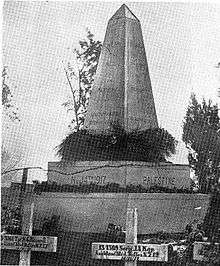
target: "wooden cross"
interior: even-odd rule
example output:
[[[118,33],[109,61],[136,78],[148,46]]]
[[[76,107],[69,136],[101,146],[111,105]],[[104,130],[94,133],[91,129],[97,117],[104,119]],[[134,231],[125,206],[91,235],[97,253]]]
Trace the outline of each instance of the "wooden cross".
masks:
[[[13,235],[5,234],[1,236],[1,248],[4,249],[9,249],[20,250],[20,257],[19,266],[30,266],[31,251],[39,251],[52,252],[56,252],[57,244],[57,237],[41,236],[32,236],[33,221],[33,217],[34,203],[30,203],[32,204],[25,204],[23,205],[22,222],[22,235]]]
[[[136,207],[135,209],[128,208],[127,210],[126,223],[126,244],[129,245],[129,244],[136,245],[137,243],[137,211]],[[133,261],[129,261],[125,262],[125,266],[135,266],[137,265],[137,261],[135,260]]]
[[[23,210],[22,220],[23,218],[22,225],[22,234],[31,236],[32,235],[33,225],[33,217],[34,203],[31,203],[31,205],[25,205],[24,204],[22,212]],[[19,266],[21,266],[30,265],[31,251],[32,250],[28,250],[26,251],[22,250],[20,253],[20,257]]]
[[[92,243],[92,257],[95,259],[125,260],[125,266],[136,266],[138,261],[157,261],[159,262],[168,261],[168,244],[137,244],[137,209],[127,208],[126,225],[126,239],[125,243]]]

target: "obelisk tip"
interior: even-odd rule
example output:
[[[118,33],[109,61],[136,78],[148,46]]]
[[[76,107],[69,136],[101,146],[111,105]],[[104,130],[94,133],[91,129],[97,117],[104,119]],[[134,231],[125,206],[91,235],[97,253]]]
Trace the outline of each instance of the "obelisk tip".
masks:
[[[112,17],[111,20],[114,19],[126,18],[135,20],[139,21],[138,19],[132,12],[128,7],[126,4],[123,4],[115,13]]]

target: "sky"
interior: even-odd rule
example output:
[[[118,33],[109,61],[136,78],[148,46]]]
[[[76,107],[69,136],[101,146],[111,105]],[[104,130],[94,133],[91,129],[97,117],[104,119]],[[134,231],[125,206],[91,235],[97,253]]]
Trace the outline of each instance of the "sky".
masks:
[[[2,123],[2,137],[4,146],[12,153],[21,159],[17,166],[21,167],[40,166],[46,169],[48,161],[58,161],[55,148],[69,132],[68,125],[72,117],[62,105],[71,95],[62,65],[70,61],[74,65],[75,59],[72,50],[79,47],[78,42],[86,37],[86,28],[89,28],[97,40],[103,41],[108,20],[124,2],[67,2],[41,1],[31,2],[5,1],[3,7],[3,28],[2,43],[3,65],[8,67],[8,80],[18,112],[21,121],[12,123],[6,117]],[[217,90],[220,86],[220,69],[215,67],[220,60],[220,4],[203,3],[125,2],[141,22],[142,30],[149,68],[159,125],[167,129],[179,141],[177,153],[170,160],[175,163],[187,164],[187,150],[181,141],[182,129],[182,124],[191,93],[194,92],[199,100],[203,98],[210,99],[216,104],[219,100]],[[46,179],[45,171],[33,170],[29,174],[29,182],[34,179]]]

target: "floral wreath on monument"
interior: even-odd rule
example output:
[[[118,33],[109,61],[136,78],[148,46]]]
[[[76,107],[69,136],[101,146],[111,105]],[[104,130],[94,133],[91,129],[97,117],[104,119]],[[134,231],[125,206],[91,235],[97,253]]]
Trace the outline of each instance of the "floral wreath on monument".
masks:
[[[70,133],[61,143],[58,147],[58,151],[57,153],[61,159],[61,162],[73,162],[78,160],[89,161],[101,160],[102,161],[106,160],[113,161],[137,161],[158,163],[168,161],[165,159],[176,153],[177,140],[164,128],[151,128],[144,130],[135,130],[129,133],[126,132],[123,127],[114,123],[108,133],[96,134],[87,129],[83,129]]]

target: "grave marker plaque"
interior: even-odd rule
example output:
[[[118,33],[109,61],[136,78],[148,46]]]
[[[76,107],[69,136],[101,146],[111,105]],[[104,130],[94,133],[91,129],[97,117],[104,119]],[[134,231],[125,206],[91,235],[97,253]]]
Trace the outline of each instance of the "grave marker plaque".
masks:
[[[1,248],[4,249],[8,249],[24,251],[30,251],[28,250],[35,251],[52,252],[56,252],[57,244],[57,237],[42,236],[38,236],[18,235],[5,234],[1,236]]]
[[[133,245],[135,244],[115,243],[93,243],[92,246],[92,257],[96,259],[122,260],[127,261],[125,260],[142,261],[148,261],[167,262],[168,260],[168,245],[166,244],[161,245],[155,244],[139,244]]]
[[[126,231],[126,243],[92,243],[92,258],[97,259],[121,260],[125,261],[125,266],[136,266],[138,261],[147,261],[168,262],[168,244],[137,244],[137,209],[127,208]]]

